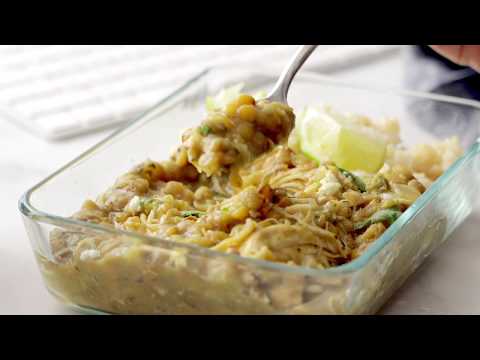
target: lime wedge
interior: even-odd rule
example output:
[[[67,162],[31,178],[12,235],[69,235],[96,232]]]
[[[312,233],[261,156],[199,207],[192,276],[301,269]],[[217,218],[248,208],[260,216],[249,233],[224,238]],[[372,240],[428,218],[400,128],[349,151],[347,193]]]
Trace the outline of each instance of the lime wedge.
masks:
[[[319,162],[331,160],[338,166],[351,171],[363,171],[371,173],[375,173],[383,166],[385,158],[387,144],[385,139],[373,129],[353,123],[348,117],[331,111],[326,108],[309,107],[296,120],[301,151],[311,158]]]

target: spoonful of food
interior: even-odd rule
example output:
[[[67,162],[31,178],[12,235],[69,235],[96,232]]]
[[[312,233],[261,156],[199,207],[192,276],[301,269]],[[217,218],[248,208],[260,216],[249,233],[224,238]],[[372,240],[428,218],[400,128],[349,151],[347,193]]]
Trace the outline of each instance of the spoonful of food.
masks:
[[[285,67],[273,89],[270,93],[266,99],[273,102],[279,102],[287,104],[287,97],[289,88],[295,76],[300,69],[318,45],[303,45],[299,47],[299,48],[286,67]]]

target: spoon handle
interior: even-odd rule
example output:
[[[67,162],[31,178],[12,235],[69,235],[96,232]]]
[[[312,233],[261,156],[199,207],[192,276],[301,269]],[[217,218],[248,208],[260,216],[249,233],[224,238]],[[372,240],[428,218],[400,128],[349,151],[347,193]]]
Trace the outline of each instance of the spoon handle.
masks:
[[[299,70],[318,45],[301,45],[298,49],[288,64],[284,69],[273,89],[267,98],[271,101],[275,101],[280,102],[287,103],[287,96],[290,85],[293,79]]]

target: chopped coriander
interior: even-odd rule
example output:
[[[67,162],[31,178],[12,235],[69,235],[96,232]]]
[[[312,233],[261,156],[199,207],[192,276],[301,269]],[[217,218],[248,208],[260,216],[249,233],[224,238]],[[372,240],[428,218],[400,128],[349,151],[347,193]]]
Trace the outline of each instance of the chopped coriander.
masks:
[[[194,210],[190,210],[186,211],[182,211],[181,213],[181,216],[186,218],[189,217],[197,217],[197,218],[203,215],[205,215],[205,212]]]
[[[391,225],[394,222],[401,216],[402,212],[397,210],[389,209],[384,209],[379,211],[374,214],[368,219],[354,224],[354,230],[359,230],[367,227],[373,224],[383,222],[387,222]]]
[[[351,179],[352,181],[355,185],[362,193],[367,191],[366,186],[362,179],[350,172],[344,169],[340,168],[337,169],[345,176]]]
[[[202,136],[207,136],[210,132],[211,134],[211,129],[210,127],[206,125],[203,125],[199,127],[199,131]]]
[[[229,208],[227,207],[225,207],[220,210],[223,212],[228,212],[229,210]]]
[[[394,205],[388,208],[389,210],[398,211],[400,212],[401,210],[399,205]]]
[[[140,200],[140,204],[144,210],[148,213],[155,209],[159,205],[159,201],[155,199],[147,198],[141,198]]]

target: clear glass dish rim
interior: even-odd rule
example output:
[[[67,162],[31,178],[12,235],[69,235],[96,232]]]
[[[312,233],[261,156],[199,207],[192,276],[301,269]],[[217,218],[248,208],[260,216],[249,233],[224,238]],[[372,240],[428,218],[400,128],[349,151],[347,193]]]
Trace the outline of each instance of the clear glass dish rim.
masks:
[[[294,266],[219,252],[191,244],[185,244],[132,232],[115,229],[92,223],[70,219],[44,212],[35,208],[30,201],[31,195],[50,180],[80,161],[86,158],[107,143],[115,139],[172,99],[182,95],[183,91],[187,89],[211,73],[223,68],[228,69],[240,69],[251,70],[251,68],[243,66],[230,66],[226,65],[207,68],[191,78],[157,103],[96,144],[91,147],[26,191],[19,200],[18,206],[21,214],[33,220],[58,226],[70,225],[83,227],[100,232],[130,237],[153,243],[162,244],[169,248],[185,248],[209,257],[217,257],[244,264],[296,275],[317,276],[324,276],[357,272],[367,265],[395,236],[406,224],[413,220],[416,216],[441,190],[456,175],[456,170],[480,152],[480,138],[455,162],[451,165],[415,203],[411,206],[358,258],[348,263],[330,269],[316,269],[298,266]],[[297,77],[335,86],[367,91],[380,94],[387,94],[404,97],[418,98],[467,106],[480,110],[480,102],[472,100],[455,97],[373,85],[366,85],[356,82],[346,82],[337,80],[332,77],[306,71],[302,71]],[[271,69],[257,67],[253,72],[277,76]]]

